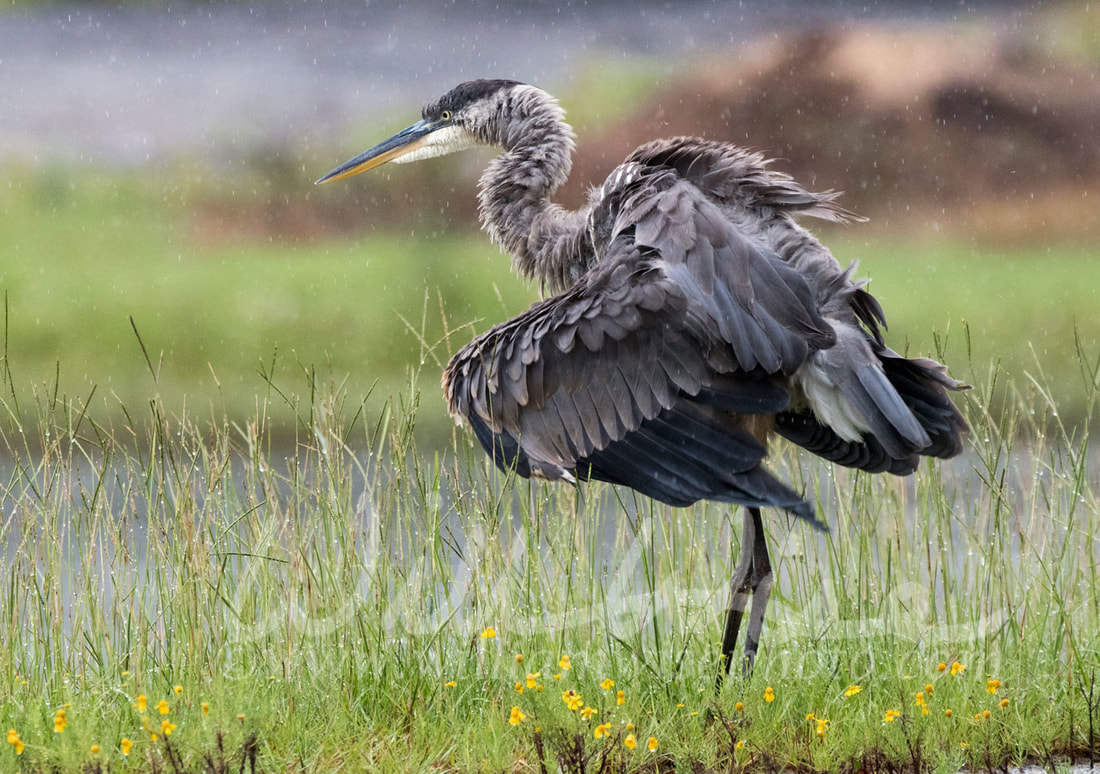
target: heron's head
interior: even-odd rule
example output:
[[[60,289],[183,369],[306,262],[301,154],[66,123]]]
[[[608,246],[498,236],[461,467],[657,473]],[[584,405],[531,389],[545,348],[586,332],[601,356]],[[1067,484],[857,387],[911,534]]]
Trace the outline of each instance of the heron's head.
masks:
[[[510,148],[518,139],[517,125],[524,119],[538,112],[537,107],[552,108],[558,120],[563,120],[563,114],[551,97],[535,87],[509,80],[475,80],[463,83],[423,108],[421,120],[334,169],[315,182],[323,183],[352,176],[389,162],[402,163],[445,155],[478,145],[494,145]]]

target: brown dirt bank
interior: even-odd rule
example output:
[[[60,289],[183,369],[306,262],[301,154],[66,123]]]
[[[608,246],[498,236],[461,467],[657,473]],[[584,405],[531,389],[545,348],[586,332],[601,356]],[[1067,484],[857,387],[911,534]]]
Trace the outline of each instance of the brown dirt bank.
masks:
[[[655,137],[688,134],[726,140],[757,149],[776,159],[775,165],[811,188],[843,190],[845,206],[871,218],[871,227],[900,232],[959,230],[980,241],[1015,242],[1088,241],[1100,238],[1100,218],[1094,214],[1100,191],[1100,70],[1093,59],[1065,57],[1025,26],[1012,28],[988,22],[981,25],[869,23],[823,30],[779,33],[725,55],[716,55],[673,78],[664,80],[633,112],[579,137],[573,175],[558,198],[568,206],[582,203],[587,186],[599,183],[633,148]],[[440,229],[471,227],[476,221],[475,186],[483,161],[470,155],[363,176],[353,186],[317,188],[302,185],[301,162],[276,153],[257,153],[251,166],[263,194],[248,201],[207,199],[195,206],[195,232],[203,239],[254,238],[261,235],[299,239],[361,233],[365,228]]]

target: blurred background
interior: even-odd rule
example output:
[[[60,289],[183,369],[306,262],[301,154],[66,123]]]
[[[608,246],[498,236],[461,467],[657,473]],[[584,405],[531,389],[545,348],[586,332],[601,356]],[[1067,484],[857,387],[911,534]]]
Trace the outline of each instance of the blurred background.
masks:
[[[559,97],[579,135],[574,175],[558,199],[573,206],[638,144],[657,137],[691,133],[761,149],[809,188],[844,190],[843,204],[870,222],[816,229],[844,265],[856,259],[892,324],[888,341],[899,351],[943,356],[956,376],[984,388],[997,381],[995,412],[1017,403],[1034,406],[1039,384],[1071,423],[1083,420],[1100,350],[1100,273],[1094,247],[1100,235],[1100,9],[1088,3],[728,2],[348,2],[289,0],[279,3],[214,2],[10,3],[0,10],[0,290],[3,296],[3,407],[10,417],[73,408],[103,424],[143,411],[155,395],[169,413],[220,424],[252,422],[265,400],[290,407],[317,384],[341,385],[353,405],[421,392],[418,431],[426,444],[438,444],[451,433],[438,385],[442,363],[469,338],[539,298],[477,229],[475,186],[488,152],[390,168],[318,188],[311,182],[347,158],[417,119],[421,105],[466,78],[505,77],[535,83]],[[293,409],[268,418],[276,433],[293,431]]]

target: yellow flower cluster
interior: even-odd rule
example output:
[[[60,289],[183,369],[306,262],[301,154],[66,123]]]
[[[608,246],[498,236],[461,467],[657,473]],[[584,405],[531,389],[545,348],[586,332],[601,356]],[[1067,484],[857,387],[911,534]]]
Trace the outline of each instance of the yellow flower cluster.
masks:
[[[562,701],[570,712],[574,712],[579,719],[588,724],[601,714],[600,707],[585,703],[583,696],[575,688],[569,687],[560,693]],[[529,689],[541,694],[543,686],[539,680],[542,676],[541,670],[523,673],[511,686],[519,696]],[[627,698],[625,689],[616,689],[616,682],[608,676],[599,682],[600,689],[605,693],[614,695],[615,706],[625,706]],[[593,737],[597,740],[613,738],[613,719],[609,718],[592,726]],[[622,745],[633,751],[640,744],[633,723],[624,723],[625,734],[622,738]],[[553,675],[554,680],[562,680],[573,667],[569,653],[562,653],[556,663],[561,672]],[[519,726],[526,720],[527,714],[518,704],[511,708],[507,719],[510,725]],[[656,736],[650,736],[645,743],[647,751],[657,750],[658,741]],[[518,653],[513,657],[516,665],[522,667],[526,660],[524,654]],[[454,687],[457,683],[453,680],[444,683],[448,687]],[[540,729],[536,724],[535,731],[539,733]],[[597,705],[607,700],[601,698]],[[496,636],[495,630],[488,636]]]
[[[21,739],[16,729],[9,729],[7,736],[7,742],[14,747],[16,755],[21,755],[24,749],[25,745]]]
[[[570,688],[562,693],[562,699],[571,711],[576,711],[583,705],[583,701],[581,695]]]

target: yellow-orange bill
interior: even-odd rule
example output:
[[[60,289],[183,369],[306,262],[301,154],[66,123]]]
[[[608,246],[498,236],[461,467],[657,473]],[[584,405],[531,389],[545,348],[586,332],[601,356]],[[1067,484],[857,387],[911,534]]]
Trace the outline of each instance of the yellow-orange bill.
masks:
[[[421,147],[426,136],[436,128],[435,124],[422,120],[337,167],[316,181],[316,185],[353,176],[374,168],[407,154]]]

